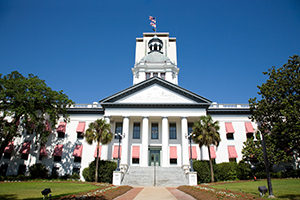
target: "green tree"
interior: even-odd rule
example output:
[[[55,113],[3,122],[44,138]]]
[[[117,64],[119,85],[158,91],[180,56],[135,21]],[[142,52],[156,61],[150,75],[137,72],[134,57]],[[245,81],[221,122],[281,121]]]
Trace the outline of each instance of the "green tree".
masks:
[[[67,120],[67,108],[74,103],[61,91],[54,91],[46,85],[45,81],[40,79],[32,74],[30,74],[26,77],[16,71],[14,71],[9,74],[4,76],[0,75],[0,146],[0,159],[3,152],[8,143],[13,140],[14,137],[19,136],[21,127],[25,128],[28,132],[36,134],[35,138],[37,142],[34,142],[34,145],[38,143],[45,143],[50,132],[50,128],[55,126],[60,116]]]
[[[260,86],[258,86],[260,99],[252,98],[249,101],[251,113],[251,120],[261,123],[260,130],[263,136],[270,135],[272,142],[275,146],[275,150],[281,150],[285,152],[287,156],[292,157],[293,156],[299,157],[300,143],[300,95],[299,97],[300,89],[300,74],[299,70],[300,64],[300,57],[296,55],[291,57],[286,64],[276,70],[274,66],[267,71],[263,73],[268,76],[267,81]],[[283,156],[283,160],[287,159]]]
[[[255,138],[249,138],[244,142],[244,146],[242,150],[243,158],[243,160],[249,163],[250,163],[256,167],[258,171],[260,171],[264,169],[264,158],[261,138],[259,130],[257,133],[256,131],[256,140],[253,139]],[[278,149],[272,139],[270,135],[266,135],[265,137],[267,152],[269,152],[268,157],[268,159],[270,164],[269,168],[275,164],[279,164],[283,162],[287,162],[291,161],[291,156],[287,156],[284,150]]]
[[[97,119],[96,121],[89,124],[89,128],[86,130],[85,137],[88,144],[93,144],[93,142],[96,142],[97,146],[96,145],[97,151],[96,163],[95,178],[95,182],[98,182],[99,156],[99,149],[100,143],[102,144],[106,144],[110,142],[112,140],[113,134],[112,135],[110,124],[106,123],[107,122],[103,119]]]
[[[221,140],[219,132],[218,133],[219,129],[218,121],[213,121],[210,115],[206,115],[208,116],[201,116],[199,121],[196,121],[193,126],[193,141],[198,144],[199,144],[200,149],[203,146],[207,146],[208,150],[209,161],[211,174],[211,181],[214,182],[214,176],[213,167],[210,150],[210,145],[214,145],[218,146]]]

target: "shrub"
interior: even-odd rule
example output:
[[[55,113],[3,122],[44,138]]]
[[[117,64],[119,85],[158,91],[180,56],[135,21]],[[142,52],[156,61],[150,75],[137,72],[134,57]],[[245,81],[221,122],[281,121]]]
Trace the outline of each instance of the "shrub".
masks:
[[[251,167],[251,165],[247,163],[243,162],[245,161],[241,161],[237,164],[236,168],[237,178],[241,180],[248,180],[253,178]]]
[[[100,160],[99,162],[98,177],[98,181],[101,182],[112,183],[113,173],[113,171],[117,168],[117,164],[115,162],[111,161],[106,161]],[[95,181],[95,170],[96,162],[94,161],[90,163],[89,167],[84,169],[82,173],[83,176],[85,180],[91,182]]]
[[[210,172],[209,161],[202,161],[196,160],[198,161],[194,161],[193,164],[194,169],[197,173],[198,181],[198,183],[206,183],[211,182],[211,177]]]
[[[32,165],[29,169],[30,178],[34,179],[41,178],[47,178],[49,174],[49,172],[43,164],[39,163]]]
[[[75,173],[73,173],[70,177],[70,179],[76,179],[76,180],[80,179],[80,178],[79,174]]]
[[[233,162],[224,162],[226,163],[221,163],[216,165],[214,170],[215,172],[215,177],[216,181],[220,181],[235,180],[237,179],[237,173],[236,169],[237,167],[237,163]]]

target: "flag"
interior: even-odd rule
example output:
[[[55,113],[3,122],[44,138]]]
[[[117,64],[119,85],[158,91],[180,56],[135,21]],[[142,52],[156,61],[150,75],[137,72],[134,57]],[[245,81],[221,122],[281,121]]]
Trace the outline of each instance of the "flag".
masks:
[[[149,24],[154,28],[156,28],[156,24],[152,22]]]
[[[149,16],[150,24],[152,27],[155,32],[156,30],[156,21],[155,17]]]

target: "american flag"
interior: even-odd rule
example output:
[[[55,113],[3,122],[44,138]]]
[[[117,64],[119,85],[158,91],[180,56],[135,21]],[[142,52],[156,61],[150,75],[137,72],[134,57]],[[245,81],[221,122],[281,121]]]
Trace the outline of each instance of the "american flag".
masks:
[[[153,28],[154,31],[156,31],[156,21],[155,17],[149,16],[149,20],[151,21],[150,24]]]

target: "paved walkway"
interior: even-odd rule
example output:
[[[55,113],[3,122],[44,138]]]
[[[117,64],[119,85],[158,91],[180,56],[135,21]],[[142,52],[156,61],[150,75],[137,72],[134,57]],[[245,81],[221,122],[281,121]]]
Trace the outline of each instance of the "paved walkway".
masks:
[[[195,200],[194,198],[189,195],[185,194],[185,193],[180,191],[175,188],[157,187],[146,187],[142,188],[134,188],[128,192],[121,196],[115,199],[116,200]]]

